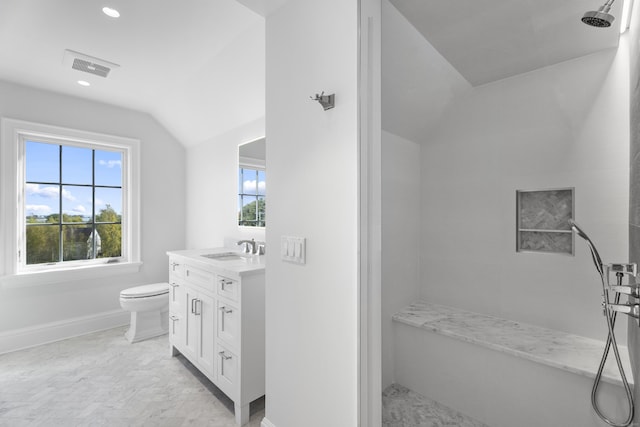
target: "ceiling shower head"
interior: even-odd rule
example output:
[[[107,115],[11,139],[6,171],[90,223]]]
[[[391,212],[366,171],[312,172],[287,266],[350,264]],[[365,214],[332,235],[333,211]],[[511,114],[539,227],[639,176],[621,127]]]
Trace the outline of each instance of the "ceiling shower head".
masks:
[[[586,12],[582,18],[582,22],[588,25],[595,27],[610,27],[615,18],[614,16],[608,13],[610,10],[614,0],[608,0],[605,4],[598,9],[598,11],[590,11]]]

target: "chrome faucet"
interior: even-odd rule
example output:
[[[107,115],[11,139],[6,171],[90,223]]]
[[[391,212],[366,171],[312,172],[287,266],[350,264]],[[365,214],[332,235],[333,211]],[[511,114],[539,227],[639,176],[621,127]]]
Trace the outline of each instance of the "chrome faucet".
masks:
[[[237,246],[238,245],[244,244],[243,253],[257,254],[257,248],[256,243],[254,239],[250,239],[252,240],[241,240],[237,242]]]
[[[243,252],[246,253],[256,255],[265,255],[265,242],[258,243],[253,239],[250,240],[241,240],[237,242],[237,246],[238,245],[244,244]]]

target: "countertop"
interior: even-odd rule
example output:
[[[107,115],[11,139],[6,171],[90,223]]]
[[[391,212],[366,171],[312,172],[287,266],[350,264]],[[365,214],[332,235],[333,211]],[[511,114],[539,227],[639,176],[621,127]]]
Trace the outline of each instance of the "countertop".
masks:
[[[167,255],[188,258],[190,263],[197,267],[214,270],[225,274],[233,274],[241,276],[264,273],[265,267],[265,255],[254,255],[244,254],[237,250],[223,247],[221,248],[193,249],[189,250],[179,250],[167,251]],[[205,257],[202,255],[220,253],[227,253],[232,252],[242,256],[242,259],[234,260],[218,260]]]

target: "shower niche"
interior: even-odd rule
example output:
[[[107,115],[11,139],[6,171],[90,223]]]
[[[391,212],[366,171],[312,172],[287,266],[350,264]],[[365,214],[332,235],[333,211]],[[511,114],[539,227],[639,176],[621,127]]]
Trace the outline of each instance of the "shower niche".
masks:
[[[517,228],[516,233],[517,245],[515,249],[519,252],[538,252],[547,253],[574,254],[574,238],[568,220],[574,218],[574,188],[564,188],[562,189],[540,190],[516,190],[516,198]]]

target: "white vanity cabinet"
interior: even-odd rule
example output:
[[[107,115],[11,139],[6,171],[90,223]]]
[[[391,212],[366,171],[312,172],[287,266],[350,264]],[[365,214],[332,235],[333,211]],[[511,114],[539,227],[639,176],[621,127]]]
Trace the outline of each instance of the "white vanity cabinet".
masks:
[[[172,355],[182,354],[234,402],[236,424],[243,425],[249,421],[249,403],[265,394],[264,319],[264,257],[253,257],[232,261],[211,260],[201,256],[214,250],[169,251],[170,317],[170,342]]]

